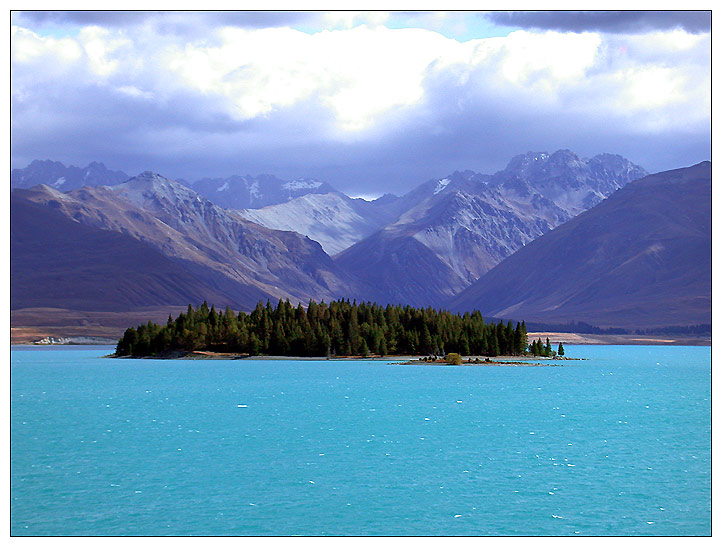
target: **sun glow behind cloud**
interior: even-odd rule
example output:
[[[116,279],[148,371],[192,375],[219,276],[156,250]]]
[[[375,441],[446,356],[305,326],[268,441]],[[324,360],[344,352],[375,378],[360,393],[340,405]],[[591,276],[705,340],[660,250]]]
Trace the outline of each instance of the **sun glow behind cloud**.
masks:
[[[120,79],[131,77],[135,97],[152,97],[162,78],[152,77],[149,71],[165,71],[166,78],[182,82],[189,90],[216,97],[229,106],[228,115],[243,120],[259,117],[313,98],[330,109],[341,131],[357,131],[369,128],[391,110],[416,105],[424,99],[424,79],[451,66],[463,72],[484,72],[491,86],[499,84],[553,96],[563,90],[567,98],[576,86],[586,87],[585,79],[601,76],[598,81],[617,81],[619,85],[610,87],[608,100],[595,106],[600,109],[626,107],[643,113],[685,100],[688,77],[683,67],[664,67],[643,60],[650,49],[661,48],[673,55],[697,47],[705,38],[675,30],[673,39],[663,33],[630,41],[642,62],[629,59],[629,47],[623,64],[602,55],[603,37],[598,33],[512,32],[506,37],[459,42],[426,29],[393,29],[363,25],[343,30],[324,31],[311,34],[288,28],[245,29],[228,27],[218,30],[210,40],[171,44],[145,40],[135,43],[128,35],[94,26],[84,27],[75,38],[42,37],[26,29],[13,28],[13,63],[16,68],[36,61],[45,67],[55,64],[57,70],[80,64],[90,73],[103,80],[115,75]],[[149,59],[144,73],[134,60]],[[345,16],[352,23],[354,14]]]

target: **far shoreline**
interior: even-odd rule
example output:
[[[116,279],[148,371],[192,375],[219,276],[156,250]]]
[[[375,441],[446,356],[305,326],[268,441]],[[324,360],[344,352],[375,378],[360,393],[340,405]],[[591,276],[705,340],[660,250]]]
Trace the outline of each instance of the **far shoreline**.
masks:
[[[632,345],[679,346],[712,346],[711,336],[657,335],[622,334],[596,334],[544,331],[544,332],[528,332],[528,340],[532,340],[549,338],[552,345],[556,346],[560,341],[565,345]],[[89,329],[81,334],[74,332],[65,334],[55,327],[46,330],[41,327],[33,328],[31,332],[23,332],[24,328],[12,327],[11,332],[11,346],[23,345],[52,346],[70,345],[87,346],[116,345],[123,332],[116,338],[111,338],[111,334],[107,332],[100,332],[96,333]]]

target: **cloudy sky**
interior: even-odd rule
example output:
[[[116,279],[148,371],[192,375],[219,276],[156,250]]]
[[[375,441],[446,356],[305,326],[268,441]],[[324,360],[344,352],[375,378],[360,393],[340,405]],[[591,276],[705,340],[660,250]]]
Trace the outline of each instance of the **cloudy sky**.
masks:
[[[376,196],[388,191],[402,193],[426,180],[466,168],[489,174],[503,168],[512,156],[529,151],[569,149],[586,158],[602,152],[619,153],[651,172],[690,165],[711,158],[711,19],[708,12],[209,12],[35,12],[13,12],[11,38],[11,167],[20,169],[34,159],[51,159],[81,167],[95,160],[132,175],[147,169],[190,181],[206,176],[271,173],[285,179],[308,176],[324,180],[350,195]]]

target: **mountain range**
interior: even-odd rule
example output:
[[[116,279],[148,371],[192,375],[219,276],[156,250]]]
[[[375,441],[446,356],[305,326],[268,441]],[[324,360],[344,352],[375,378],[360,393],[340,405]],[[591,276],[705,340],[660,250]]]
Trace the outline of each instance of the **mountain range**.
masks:
[[[334,192],[334,188],[324,182],[303,178],[285,181],[271,175],[262,174],[257,176],[247,175],[242,176],[236,175],[225,178],[205,178],[192,182],[180,178],[177,182],[192,189],[200,195],[222,207],[231,209],[258,208],[285,202],[307,194]],[[48,160],[34,160],[25,168],[11,170],[11,188],[28,188],[41,184],[66,192],[88,186],[112,186],[129,180],[131,177],[121,171],[108,170],[103,163],[93,162],[83,168],[72,166],[66,166],[60,162]]]
[[[107,169],[103,163],[92,162],[84,168],[72,166],[66,167],[62,162],[47,160],[34,160],[26,167],[22,169],[13,169],[10,176],[11,188],[29,188],[41,184],[46,185],[64,192],[76,189],[85,186],[115,185],[131,178],[122,171],[112,171]]]
[[[487,315],[549,322],[575,320],[613,327],[634,316],[638,326],[659,324],[654,306],[677,283],[691,287],[689,295],[677,299],[679,313],[666,315],[665,325],[703,322],[707,285],[690,283],[711,269],[711,250],[704,238],[680,243],[696,268],[675,265],[653,249],[673,249],[686,222],[698,233],[704,233],[704,214],[693,213],[694,207],[710,207],[712,190],[694,186],[696,199],[681,221],[664,204],[688,202],[671,193],[688,177],[660,173],[648,178],[645,170],[618,155],[603,154],[586,160],[565,149],[552,153],[530,153],[513,157],[505,169],[491,175],[462,170],[427,181],[401,197],[389,194],[372,201],[351,198],[322,182],[305,178],[286,182],[269,175],[205,179],[192,183],[171,180],[150,171],[131,178],[95,162],[83,169],[45,160],[11,172],[11,309],[60,308],[71,310],[131,310],[146,306],[178,306],[207,300],[217,305],[249,310],[258,300],[287,298],[293,302],[345,298],[465,310],[478,307]],[[650,230],[647,256],[660,258],[656,263],[634,260],[621,251],[638,247],[620,243],[614,254],[594,234],[609,234],[608,241],[622,242],[617,229],[627,223],[630,234],[647,234],[629,218],[643,219]],[[600,287],[623,287],[625,282],[639,288],[638,313],[622,306],[602,307],[595,298],[612,297]],[[562,243],[565,253],[555,246],[561,232],[578,236]],[[643,265],[664,269],[651,277],[638,269]],[[604,280],[583,292],[583,279]],[[570,256],[586,258],[586,266],[578,268]],[[620,221],[611,212],[609,202],[623,212]],[[664,278],[664,292],[655,292],[656,283]],[[587,218],[596,218],[596,224],[578,224]],[[641,198],[640,185],[653,197]],[[548,295],[537,305],[534,294]],[[561,267],[552,252],[565,257]],[[615,274],[625,278],[615,285]]]
[[[50,209],[83,227],[124,234],[170,259],[182,269],[204,280],[224,296],[217,304],[248,308],[264,298],[287,298],[296,301],[337,297],[349,290],[356,290],[348,277],[339,273],[339,269],[318,243],[294,232],[272,230],[245,220],[231,210],[226,210],[212,203],[187,187],[150,172],[146,172],[119,185],[81,188],[64,194],[45,185],[13,191],[14,198]],[[17,242],[20,254],[11,253],[11,262],[18,273],[24,272],[28,264],[21,260],[23,247]],[[61,266],[50,260],[45,269],[50,272]],[[17,275],[12,277],[22,283],[23,275]],[[24,221],[22,214],[12,220]],[[51,291],[48,306],[54,301]],[[85,249],[91,253],[95,250],[89,246]]]
[[[620,157],[606,154],[583,160],[568,150],[561,150],[552,154],[530,153],[513,158],[505,169],[493,175],[484,175],[470,171],[456,172],[444,178],[428,181],[402,198],[410,207],[397,221],[350,247],[336,257],[337,263],[371,281],[373,292],[365,297],[382,302],[403,302],[418,306],[443,306],[450,298],[518,249],[600,201],[629,182],[647,174],[643,169]]]

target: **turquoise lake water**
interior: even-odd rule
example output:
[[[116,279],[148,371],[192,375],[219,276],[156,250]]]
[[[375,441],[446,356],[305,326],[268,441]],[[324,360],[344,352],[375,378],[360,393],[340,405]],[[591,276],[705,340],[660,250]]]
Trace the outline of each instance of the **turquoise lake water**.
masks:
[[[558,367],[473,367],[397,366],[378,361],[179,361],[102,359],[113,347],[15,347],[11,352],[11,534],[20,535],[514,535],[711,535],[711,347],[566,346],[566,356],[588,358]]]

